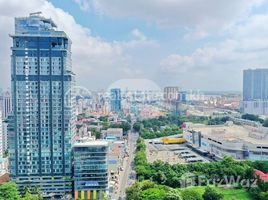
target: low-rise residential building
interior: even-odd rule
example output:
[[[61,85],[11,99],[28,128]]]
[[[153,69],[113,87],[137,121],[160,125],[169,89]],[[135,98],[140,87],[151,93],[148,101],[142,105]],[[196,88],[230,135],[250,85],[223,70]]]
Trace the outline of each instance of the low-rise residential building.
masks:
[[[209,153],[221,158],[225,156],[231,156],[236,159],[241,160],[268,160],[268,132],[267,128],[262,127],[244,126],[236,125],[231,122],[227,122],[226,124],[222,125],[218,125],[212,126],[197,124],[188,123],[184,131],[184,138],[194,147],[203,151],[209,152]]]
[[[73,164],[74,192],[75,200],[102,199],[102,195],[108,192],[108,141],[96,141],[91,141],[76,143],[73,146]]]
[[[123,129],[121,128],[108,128],[106,131],[102,132],[105,136],[105,138],[109,138],[113,137],[117,140],[119,140],[123,139]]]

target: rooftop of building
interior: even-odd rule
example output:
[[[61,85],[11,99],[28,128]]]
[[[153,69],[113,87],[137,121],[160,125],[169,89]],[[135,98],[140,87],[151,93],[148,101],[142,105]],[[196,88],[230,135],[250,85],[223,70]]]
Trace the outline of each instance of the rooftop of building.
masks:
[[[43,16],[42,17],[42,12],[36,12],[34,13],[30,13],[29,16],[25,17],[16,17],[15,20],[15,35],[11,35],[11,37],[16,36],[26,36],[31,35],[40,36],[45,36],[49,35],[51,37],[67,37],[66,33],[63,31],[58,31],[56,30],[57,26],[51,18],[47,18]]]
[[[85,147],[100,146],[108,146],[108,142],[103,140],[96,140],[94,141],[88,141],[82,142],[78,142],[73,145],[73,147]]]
[[[193,130],[199,132],[200,132],[204,135],[215,139],[224,141],[229,142],[238,143],[240,142],[245,143],[256,144],[267,145],[268,143],[268,133],[263,130],[262,129],[250,126],[243,126],[237,125],[230,123],[226,123],[228,124],[220,125],[210,125],[196,124],[192,124],[188,125],[188,130]]]
[[[260,179],[264,181],[268,181],[268,173],[265,173],[259,170],[255,170],[255,173]]]
[[[123,129],[121,128],[108,128],[107,131],[123,131]]]

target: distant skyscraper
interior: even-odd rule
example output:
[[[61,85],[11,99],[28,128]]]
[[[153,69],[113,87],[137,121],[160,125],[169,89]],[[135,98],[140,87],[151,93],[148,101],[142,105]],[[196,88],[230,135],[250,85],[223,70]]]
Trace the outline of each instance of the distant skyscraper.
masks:
[[[116,89],[111,89],[111,111],[114,112],[120,112],[121,110],[121,90],[118,88],[114,88]]]
[[[171,87],[165,87],[164,90],[164,100],[170,102],[174,100],[177,100],[178,99],[179,87],[173,86]]]
[[[75,100],[73,94],[74,74],[72,73],[71,56],[71,42],[67,35],[62,31],[57,31],[55,23],[50,19],[45,18],[40,15],[42,13],[34,13],[27,17],[15,18],[15,34],[11,36],[13,40],[11,62],[12,66],[11,71],[13,116],[9,120],[9,141],[10,163],[9,162],[11,180],[16,182],[21,190],[26,186],[35,187],[39,187],[46,195],[51,194],[56,196],[60,196],[66,193],[71,193],[72,188],[71,179],[71,140],[72,136],[75,132]]]
[[[2,118],[5,119],[6,119],[11,112],[12,108],[12,106],[11,95],[9,91],[5,91],[4,93],[3,91],[2,100]]]
[[[187,95],[186,91],[181,91],[180,90],[178,99],[180,102],[184,102],[184,104],[187,100]]]
[[[164,90],[164,100],[166,109],[171,110],[174,115],[178,115],[179,113],[179,87],[173,86],[169,87],[165,87]]]
[[[2,114],[0,109],[0,159],[2,159],[3,155],[3,137],[4,139],[3,135],[2,122]],[[1,165],[1,160],[0,163]],[[1,166],[0,169],[1,171]]]
[[[97,200],[102,199],[102,193],[106,193],[108,189],[108,157],[107,159],[108,153],[108,141],[87,141],[89,142],[78,143],[74,144],[73,148],[74,182],[75,200],[90,200],[88,199]]]
[[[7,123],[5,121],[10,114],[11,114],[12,108],[12,104],[11,95],[10,91],[6,91],[2,93],[1,97],[1,101],[2,119],[3,120],[2,127],[2,148],[3,152],[7,150],[8,146],[8,140]]]
[[[243,71],[243,98],[242,107],[244,112],[247,113],[251,114],[264,115],[268,114],[268,69],[249,69]]]

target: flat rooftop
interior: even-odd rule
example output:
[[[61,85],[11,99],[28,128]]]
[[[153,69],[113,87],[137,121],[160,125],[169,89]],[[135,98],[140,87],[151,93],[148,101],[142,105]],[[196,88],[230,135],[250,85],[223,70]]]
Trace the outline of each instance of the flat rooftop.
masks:
[[[201,132],[205,136],[213,138],[217,140],[221,140],[223,141],[236,143],[241,142],[245,142],[253,144],[260,144],[267,145],[268,143],[268,134],[266,133],[261,132],[258,128],[246,126],[242,126],[231,124],[233,125],[210,125],[192,124],[186,129],[189,131],[193,130],[197,132]]]
[[[108,142],[103,140],[95,140],[93,141],[79,142],[74,144],[73,147],[83,147],[98,146],[108,146]]]

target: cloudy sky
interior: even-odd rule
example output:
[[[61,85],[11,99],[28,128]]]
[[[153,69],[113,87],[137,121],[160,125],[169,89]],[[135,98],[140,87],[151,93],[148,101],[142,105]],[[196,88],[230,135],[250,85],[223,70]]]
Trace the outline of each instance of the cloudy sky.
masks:
[[[161,87],[169,85],[176,85],[186,89],[215,90],[242,90],[242,70],[250,68],[263,68],[268,67],[268,0],[226,0],[222,1],[208,0],[68,0],[0,0],[0,87],[5,88],[10,85],[10,54],[11,38],[7,35],[14,32],[14,17],[21,16],[26,16],[31,12],[42,11],[44,16],[52,18],[57,24],[59,30],[63,30],[69,35],[73,42],[72,51],[73,68],[77,76],[77,84],[92,89],[105,89],[114,82],[123,79],[147,79],[151,80]]]

